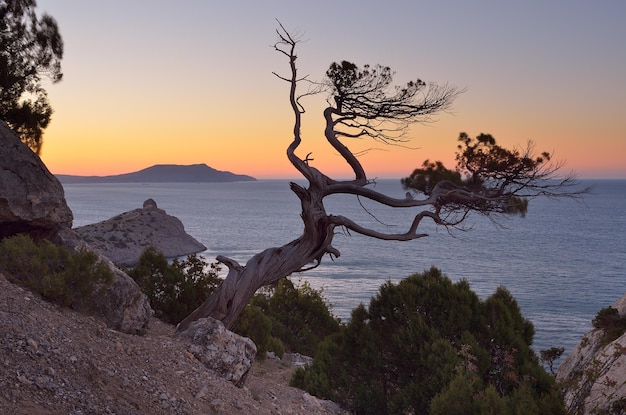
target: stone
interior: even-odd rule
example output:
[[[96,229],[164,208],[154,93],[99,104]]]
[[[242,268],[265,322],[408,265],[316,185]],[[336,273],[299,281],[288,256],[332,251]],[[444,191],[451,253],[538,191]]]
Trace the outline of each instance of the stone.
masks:
[[[140,333],[146,328],[153,313],[148,300],[134,280],[116,266],[106,257],[100,253],[96,252],[101,260],[111,269],[114,275],[113,283],[107,289],[104,294],[94,295],[90,302],[88,308],[80,311],[87,314],[92,315],[102,321],[113,329],[127,333],[135,334]],[[59,239],[62,244],[70,249],[91,249],[80,237],[75,231],[66,228],[59,232]]]
[[[622,408],[626,407],[626,333],[606,345],[602,345],[603,329],[593,329],[585,335],[576,347],[564,360],[559,366],[557,373],[557,380],[562,386],[566,406],[571,413],[618,413],[616,407]],[[616,309],[621,317],[626,317],[626,293],[610,306]]]
[[[182,223],[178,218],[167,214],[164,210],[158,208],[156,202],[152,199],[147,199],[141,208],[122,213],[104,221],[75,228],[76,232],[92,247],[118,265],[132,266],[137,264],[142,253],[147,247],[152,246],[169,258],[187,255],[203,251],[207,248],[186,232]]]
[[[248,338],[243,337],[227,330],[221,321],[210,318],[201,318],[191,323],[188,329],[178,334],[178,337],[189,343],[187,350],[197,359],[219,376],[231,382],[237,386],[242,387],[256,355],[257,349],[254,343]]]
[[[55,176],[51,174],[39,157],[22,142],[17,135],[9,128],[5,122],[0,121],[0,239],[20,233],[26,233],[35,238],[54,238],[58,230],[72,227],[73,215],[65,200],[64,189]]]

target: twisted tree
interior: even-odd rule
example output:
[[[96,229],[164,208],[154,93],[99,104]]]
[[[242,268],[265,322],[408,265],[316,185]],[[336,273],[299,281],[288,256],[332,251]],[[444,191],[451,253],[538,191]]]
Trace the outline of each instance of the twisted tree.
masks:
[[[429,219],[444,227],[459,227],[471,211],[491,215],[526,212],[526,198],[541,195],[561,195],[560,190],[570,181],[548,182],[558,167],[550,165],[548,153],[533,157],[531,152],[510,151],[497,146],[492,137],[483,135],[474,140],[462,133],[456,172],[448,170],[440,163],[427,162],[401,183],[413,191],[404,198],[393,198],[374,190],[358,158],[344,145],[344,140],[368,138],[383,143],[403,143],[406,130],[411,124],[428,121],[433,114],[447,110],[461,91],[449,85],[427,84],[419,79],[400,86],[392,86],[393,73],[389,67],[376,66],[359,68],[351,62],[332,63],[317,91],[328,92],[328,105],[323,112],[325,123],[324,135],[327,141],[350,167],[355,176],[350,180],[335,180],[314,167],[308,155],[303,158],[295,154],[302,141],[301,134],[303,107],[299,99],[311,93],[298,94],[297,87],[301,82],[309,82],[306,77],[299,77],[296,65],[298,39],[292,36],[279,24],[275,49],[289,60],[290,76],[275,75],[289,85],[289,101],[294,114],[293,137],[287,149],[287,158],[309,184],[305,187],[292,182],[290,188],[300,200],[304,228],[300,237],[282,246],[269,248],[255,255],[244,266],[230,258],[218,255],[217,260],[230,269],[224,281],[205,302],[178,325],[177,332],[183,332],[194,320],[208,316],[221,320],[227,328],[231,327],[259,287],[273,284],[295,272],[305,271],[319,266],[324,256],[339,257],[340,253],[332,244],[336,230],[341,229],[384,240],[414,240],[428,235],[419,231],[421,220]],[[326,197],[338,194],[349,194],[374,201],[392,208],[413,208],[418,211],[404,233],[388,233],[366,227],[347,217],[327,213],[324,203]]]

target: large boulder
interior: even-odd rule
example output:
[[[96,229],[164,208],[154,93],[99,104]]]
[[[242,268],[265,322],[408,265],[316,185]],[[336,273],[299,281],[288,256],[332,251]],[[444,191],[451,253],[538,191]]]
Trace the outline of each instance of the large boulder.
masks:
[[[158,208],[156,202],[152,199],[148,199],[143,203],[143,207],[119,214],[107,220],[96,223],[75,228],[76,232],[92,247],[118,265],[132,266],[137,264],[142,253],[147,247],[152,246],[169,258],[178,257],[203,251],[207,248],[195,239],[185,231],[183,223],[177,218],[168,214],[163,210]]]
[[[626,332],[614,340],[607,343],[604,339],[604,329],[593,329],[585,335],[577,346],[558,367],[557,379],[562,386],[566,405],[570,412],[574,414],[605,413],[610,414],[626,413]],[[626,318],[626,293],[621,298],[611,305],[618,313],[621,318]]]
[[[71,228],[73,219],[72,213],[66,202],[62,185],[49,171],[37,155],[24,144],[5,122],[0,121],[0,239],[9,236],[21,233],[27,233],[36,238],[53,238],[61,228]]]
[[[116,330],[133,334],[140,333],[146,328],[153,313],[147,298],[142,292],[134,280],[100,253],[96,252],[101,260],[113,271],[114,279],[112,283],[105,292],[93,296],[87,309],[81,311],[94,316]],[[73,229],[65,228],[58,233],[58,241],[64,246],[72,250],[91,249]]]
[[[60,183],[49,171],[37,155],[31,151],[5,123],[0,120],[0,239],[21,233],[30,235],[34,240],[45,238],[71,249],[89,249],[83,240],[71,230],[73,215],[65,200],[64,190]],[[114,273],[114,280],[103,295],[95,295],[89,300],[90,307],[81,311],[99,318],[114,329],[130,333],[139,332],[146,327],[152,314],[148,299],[130,277],[116,267],[108,259],[101,257]]]
[[[208,368],[221,377],[226,379],[238,386],[243,386],[257,352],[256,346],[249,338],[243,337],[227,330],[221,322],[212,318],[202,318],[191,323],[188,329],[178,335],[182,339],[189,342],[188,351]]]

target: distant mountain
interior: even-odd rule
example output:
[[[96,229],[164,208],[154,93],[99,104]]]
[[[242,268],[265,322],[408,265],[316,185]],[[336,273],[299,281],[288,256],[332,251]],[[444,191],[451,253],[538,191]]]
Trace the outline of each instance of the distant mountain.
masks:
[[[164,164],[162,165],[155,165],[139,171],[125,174],[105,176],[80,176],[59,174],[55,176],[63,183],[142,183],[165,182],[224,182],[247,181],[256,181],[254,177],[232,173],[227,171],[220,171],[210,167],[205,164],[183,165]]]

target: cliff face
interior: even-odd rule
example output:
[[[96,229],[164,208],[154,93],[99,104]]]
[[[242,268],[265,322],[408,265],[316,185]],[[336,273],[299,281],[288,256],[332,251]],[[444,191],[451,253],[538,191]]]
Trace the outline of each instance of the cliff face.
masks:
[[[557,379],[563,386],[565,403],[572,414],[590,414],[594,413],[611,414],[626,414],[626,333],[607,344],[603,344],[604,331],[600,329],[594,329],[585,335],[578,345],[567,357],[558,368]],[[626,294],[610,306],[616,309],[621,317],[626,317]]]
[[[97,250],[117,265],[132,266],[138,262],[141,254],[147,247],[153,246],[167,257],[176,257],[204,251],[206,247],[184,231],[184,224],[177,218],[169,215],[163,210],[158,208],[156,204],[152,199],[148,199],[144,203],[142,208],[126,212],[104,221],[79,227],[74,229],[91,247]]]

